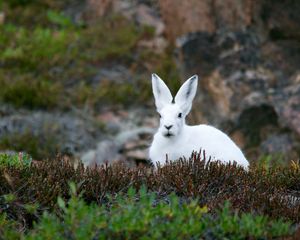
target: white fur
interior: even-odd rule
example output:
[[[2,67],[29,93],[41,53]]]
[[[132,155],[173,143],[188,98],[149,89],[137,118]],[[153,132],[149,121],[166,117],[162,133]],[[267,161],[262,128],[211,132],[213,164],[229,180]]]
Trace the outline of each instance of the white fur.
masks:
[[[169,161],[180,159],[182,157],[189,158],[193,151],[199,152],[201,150],[203,157],[204,151],[207,160],[210,156],[212,161],[218,160],[224,163],[234,162],[248,170],[249,163],[237,145],[223,132],[211,126],[202,124],[194,126],[189,126],[185,124],[185,118],[191,109],[193,99],[196,93],[198,80],[198,76],[195,75],[188,79],[181,87],[173,100],[171,93],[166,85],[156,74],[152,74],[152,86],[157,110],[161,117],[159,129],[155,135],[149,151],[149,156],[153,163],[159,162],[163,166],[168,158]]]

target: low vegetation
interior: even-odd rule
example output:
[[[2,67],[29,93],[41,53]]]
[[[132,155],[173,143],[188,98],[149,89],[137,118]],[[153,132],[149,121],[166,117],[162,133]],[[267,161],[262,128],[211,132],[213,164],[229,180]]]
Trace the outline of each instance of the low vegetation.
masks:
[[[120,164],[100,167],[96,169],[85,169],[81,163],[75,168],[73,163],[60,156],[54,157],[58,149],[56,138],[52,135],[35,136],[28,132],[1,137],[0,142],[0,149],[12,149],[29,153],[0,154],[0,239],[200,239],[268,239],[293,235],[300,223],[300,163],[293,162],[289,165],[274,165],[271,158],[264,158],[258,165],[252,165],[249,173],[234,165],[220,165],[216,163],[208,163],[195,154],[188,160],[180,160],[155,169],[148,167],[130,169]],[[173,91],[178,89],[179,79],[179,72],[172,58],[172,47],[159,54],[155,54],[150,50],[140,49],[139,42],[153,38],[153,29],[136,25],[121,16],[111,16],[90,24],[82,21],[76,22],[61,11],[71,1],[51,0],[40,1],[30,0],[0,0],[0,11],[5,12],[5,20],[0,25],[0,103],[8,103],[17,108],[52,110],[68,110],[71,106],[80,107],[88,105],[92,108],[118,104],[126,105],[147,102],[152,96],[149,78],[150,72],[156,72],[166,81]],[[109,68],[117,64],[124,65],[135,77],[126,83],[121,79],[105,79],[97,80],[100,68]],[[46,158],[49,160],[37,162],[33,160]]]
[[[215,238],[232,236],[236,239],[281,236],[292,233],[299,222],[300,210],[299,197],[300,168],[298,163],[282,167],[253,166],[248,173],[241,168],[234,165],[219,165],[213,162],[206,165],[204,161],[200,160],[198,155],[194,155],[189,161],[181,160],[156,169],[142,167],[135,169],[129,169],[121,165],[103,166],[97,169],[85,169],[81,164],[76,168],[69,162],[59,157],[50,161],[43,161],[24,168],[15,167],[11,165],[0,165],[0,204],[2,224],[6,222],[7,228],[1,228],[10,233],[9,226],[22,232],[25,228],[27,236],[47,236],[49,229],[55,229],[58,235],[83,236],[104,236],[108,238],[116,238],[140,236],[158,238],[162,236],[175,236],[182,237],[203,236]],[[70,193],[70,181],[75,184]],[[75,187],[80,195],[75,197]],[[164,229],[162,222],[170,226]],[[87,225],[79,229],[82,224]],[[195,227],[194,221],[198,223]],[[157,227],[157,231],[152,230]]]
[[[60,111],[66,111],[81,108],[87,108],[96,113],[100,112],[102,107],[117,106],[125,107],[146,104],[152,97],[150,73],[156,72],[170,83],[172,90],[177,90],[179,82],[179,73],[172,58],[172,47],[164,52],[157,54],[150,49],[139,47],[139,42],[153,39],[153,28],[146,26],[138,26],[124,17],[116,15],[103,18],[93,23],[81,21],[76,21],[64,13],[63,9],[72,1],[49,0],[43,1],[34,1],[14,0],[0,1],[0,12],[4,13],[5,19],[0,25],[0,104],[7,104],[12,105],[14,109],[23,108],[31,110]],[[63,152],[57,146],[56,137],[44,131],[42,136],[27,132],[20,132],[7,136],[2,134],[0,141],[0,150],[26,151],[35,159],[45,159],[50,158],[58,151]],[[123,66],[128,72],[127,79],[118,79],[121,77],[100,76],[100,69],[112,69],[116,66]]]
[[[20,152],[19,154],[8,154],[6,153],[0,154],[0,166],[5,168],[6,167],[22,168],[26,168],[31,166],[32,159],[31,156],[25,153]]]
[[[0,149],[5,149],[3,150],[12,149],[15,151],[24,151],[29,154],[35,159],[41,160],[42,159],[48,159],[55,156],[55,155],[59,150],[59,146],[56,137],[50,132],[44,132],[45,136],[31,134],[28,130],[23,133],[17,134],[12,134],[4,136],[0,139]]]
[[[188,202],[180,202],[180,199],[174,194],[166,196],[162,199],[157,199],[156,194],[147,192],[147,188],[143,187],[137,193],[133,187],[129,189],[127,195],[107,196],[109,205],[98,206],[94,204],[87,204],[82,198],[81,194],[77,195],[75,184],[71,184],[71,196],[67,203],[60,196],[57,202],[60,209],[60,214],[56,215],[52,213],[44,212],[39,222],[34,224],[33,228],[25,234],[19,232],[19,236],[14,229],[15,225],[14,221],[8,220],[5,214],[0,218],[0,228],[2,225],[2,235],[7,239],[16,239],[22,237],[22,239],[47,239],[51,238],[60,239],[70,238],[75,239],[187,239],[204,237],[214,239],[219,239],[228,238],[232,239],[259,238],[269,238],[282,236],[286,236],[292,233],[293,229],[290,223],[282,220],[270,220],[268,217],[235,212],[232,211],[228,202],[216,212],[215,216],[208,213],[209,211],[206,206],[200,207],[197,200],[192,200]],[[36,210],[35,206],[27,209],[33,212]],[[6,197],[8,202],[13,200]]]
[[[104,104],[120,104],[124,105],[142,103],[150,99],[151,94],[150,81],[150,72],[156,71],[164,76],[168,75],[172,80],[177,79],[179,74],[171,56],[171,51],[159,54],[138,47],[139,42],[153,37],[153,29],[146,26],[138,26],[121,16],[112,16],[102,19],[92,24],[87,24],[83,22],[73,22],[70,17],[63,14],[61,10],[67,4],[54,0],[49,0],[42,3],[34,1],[10,1],[1,3],[6,15],[4,24],[0,25],[0,65],[4,68],[0,69],[0,101],[12,104],[18,108],[22,107],[32,109],[45,109],[50,110],[56,108],[64,109],[74,105],[79,107],[88,104],[93,108],[100,107]],[[117,63],[123,65],[135,72],[133,79],[127,82],[122,79],[106,79],[96,80],[100,68],[112,66]],[[146,76],[137,72],[149,72]]]

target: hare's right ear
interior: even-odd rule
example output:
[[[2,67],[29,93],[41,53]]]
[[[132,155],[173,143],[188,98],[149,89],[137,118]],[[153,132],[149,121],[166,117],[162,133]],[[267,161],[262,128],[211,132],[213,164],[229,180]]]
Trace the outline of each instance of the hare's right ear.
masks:
[[[169,104],[171,103],[173,98],[169,89],[167,86],[159,76],[154,73],[152,75],[152,88],[155,100],[155,104],[158,112],[159,111],[167,104]]]

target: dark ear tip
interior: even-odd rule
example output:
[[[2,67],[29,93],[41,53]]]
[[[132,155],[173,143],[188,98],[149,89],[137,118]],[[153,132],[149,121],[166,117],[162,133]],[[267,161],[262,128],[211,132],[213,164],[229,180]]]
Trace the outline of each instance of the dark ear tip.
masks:
[[[157,74],[156,73],[152,73],[151,76],[157,78]]]

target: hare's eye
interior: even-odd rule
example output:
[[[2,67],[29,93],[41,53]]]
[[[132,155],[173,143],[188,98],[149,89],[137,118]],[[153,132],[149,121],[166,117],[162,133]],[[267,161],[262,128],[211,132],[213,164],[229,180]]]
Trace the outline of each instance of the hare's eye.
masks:
[[[182,117],[182,113],[179,113],[178,116],[178,118],[181,118]]]
[[[162,115],[158,114],[160,118],[162,117],[160,116]]]

